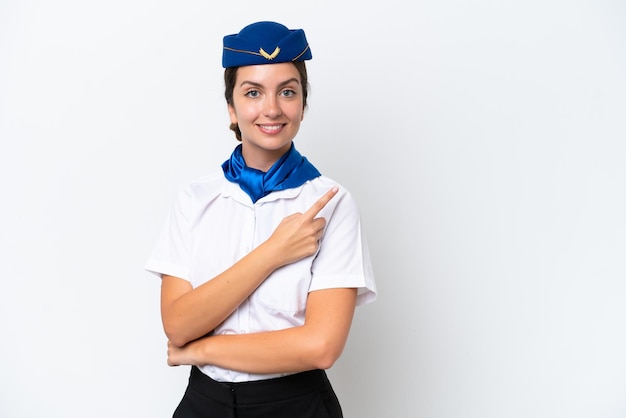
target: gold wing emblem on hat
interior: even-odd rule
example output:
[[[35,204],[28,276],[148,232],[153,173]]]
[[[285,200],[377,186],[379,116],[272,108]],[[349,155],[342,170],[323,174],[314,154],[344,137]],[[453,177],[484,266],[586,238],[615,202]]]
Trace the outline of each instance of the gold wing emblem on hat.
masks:
[[[268,60],[271,60],[275,58],[279,54],[280,50],[279,46],[278,48],[277,46],[274,51],[270,54],[269,54],[262,48],[260,48],[259,52],[261,55],[262,56]]]

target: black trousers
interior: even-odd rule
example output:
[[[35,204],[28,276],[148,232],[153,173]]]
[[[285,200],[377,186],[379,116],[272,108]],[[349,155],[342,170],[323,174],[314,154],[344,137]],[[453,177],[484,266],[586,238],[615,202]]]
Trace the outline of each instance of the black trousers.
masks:
[[[173,418],[339,418],[343,417],[340,405],[325,372],[321,370],[313,370],[279,378],[257,381],[237,383],[216,382],[193,365],[187,389],[180,403],[174,413]]]

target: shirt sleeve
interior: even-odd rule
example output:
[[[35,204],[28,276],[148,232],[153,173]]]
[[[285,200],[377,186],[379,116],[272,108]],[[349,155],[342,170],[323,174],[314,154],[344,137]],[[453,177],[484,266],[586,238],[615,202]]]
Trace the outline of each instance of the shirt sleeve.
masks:
[[[335,197],[340,199],[331,214],[325,216],[327,220],[326,228],[320,243],[319,251],[312,265],[312,279],[310,291],[332,288],[347,287],[358,288],[357,305],[362,305],[373,301],[378,297],[366,239],[363,233],[359,211],[351,194],[346,192],[339,196]]]
[[[160,276],[164,274],[181,278],[190,281],[190,210],[192,199],[189,187],[181,187],[176,198],[173,203],[167,219],[162,229],[150,256],[145,266],[145,270]]]

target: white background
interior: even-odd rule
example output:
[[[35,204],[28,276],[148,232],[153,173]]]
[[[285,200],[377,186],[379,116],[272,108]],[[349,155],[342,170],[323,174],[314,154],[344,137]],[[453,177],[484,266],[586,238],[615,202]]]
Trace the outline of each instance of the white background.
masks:
[[[306,31],[314,57],[309,66],[312,97],[296,146],[321,170],[352,191],[360,204],[381,296],[377,302],[358,309],[347,350],[330,373],[347,418],[556,418],[616,418],[626,416],[626,145],[626,4],[619,0],[439,1],[240,1],[236,2],[119,0],[96,2],[74,0],[40,1],[0,0],[0,267],[0,417],[169,417],[182,394],[187,378],[187,368],[168,368],[158,309],[159,280],[142,270],[178,185],[204,174],[225,160],[236,143],[229,129],[222,88],[221,38],[256,20],[275,20]]]

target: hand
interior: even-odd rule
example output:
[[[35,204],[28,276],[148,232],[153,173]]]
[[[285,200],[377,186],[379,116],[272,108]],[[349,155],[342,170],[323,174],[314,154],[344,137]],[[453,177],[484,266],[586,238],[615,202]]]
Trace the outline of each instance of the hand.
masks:
[[[296,213],[286,217],[281,222],[268,240],[276,245],[276,255],[281,258],[280,265],[284,265],[289,264],[316,253],[319,246],[319,241],[323,233],[327,221],[323,218],[316,218],[316,216],[337,193],[339,188],[334,187],[326,193],[317,201],[304,213]]]
[[[194,342],[191,342],[182,347],[176,346],[168,340],[167,347],[168,345],[167,354],[168,358],[166,363],[170,366],[191,365],[199,365],[194,362],[193,357],[193,348]]]

